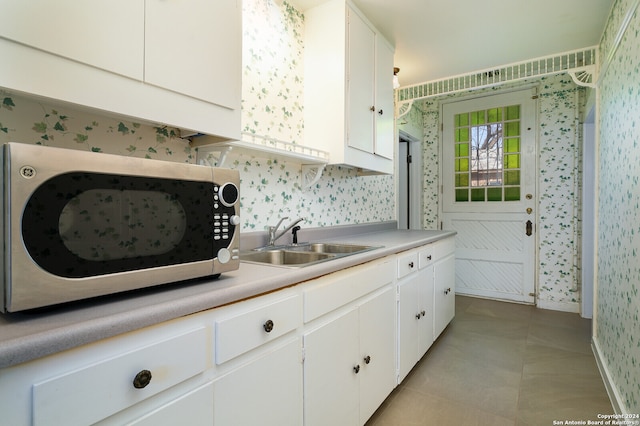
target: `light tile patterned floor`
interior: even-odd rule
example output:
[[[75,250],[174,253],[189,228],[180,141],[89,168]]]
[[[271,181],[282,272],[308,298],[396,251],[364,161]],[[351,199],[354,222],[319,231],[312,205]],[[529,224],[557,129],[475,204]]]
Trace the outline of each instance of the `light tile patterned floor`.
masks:
[[[403,382],[394,391],[368,422],[367,426],[467,425],[490,426],[514,425],[551,426],[554,420],[598,420],[597,414],[613,414],[612,408],[590,347],[591,321],[574,314],[538,309],[531,306],[456,296],[456,316],[454,320]]]

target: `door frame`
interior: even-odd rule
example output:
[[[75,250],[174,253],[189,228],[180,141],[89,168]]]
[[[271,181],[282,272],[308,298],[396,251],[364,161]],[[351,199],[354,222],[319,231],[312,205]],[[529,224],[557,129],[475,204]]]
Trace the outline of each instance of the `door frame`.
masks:
[[[535,100],[539,95],[540,83],[534,83],[506,89],[499,89],[494,92],[487,93],[456,96],[441,101],[439,105],[439,110],[438,137],[439,141],[438,154],[439,159],[438,170],[438,179],[439,183],[438,196],[438,214],[441,230],[443,227],[444,219],[444,148],[445,144],[444,137],[444,109],[445,105],[457,102],[473,100],[529,90]],[[539,198],[540,142],[540,131],[539,127],[540,119],[540,111],[538,103],[536,103],[534,121],[536,130],[533,136],[535,153],[534,158],[533,184],[535,197],[534,202],[535,208],[533,218],[534,227],[533,270],[533,288],[534,290],[533,305],[537,306],[539,298],[539,233],[540,226],[539,219]],[[511,301],[514,303],[530,303]]]
[[[398,169],[397,212],[398,226],[401,230],[407,228],[400,228],[402,223],[401,216],[403,203],[407,203],[407,207],[409,222],[408,229],[423,230],[423,205],[422,201],[423,187],[423,170],[422,153],[423,147],[420,139],[403,130],[399,130],[397,139],[398,149]],[[408,178],[409,184],[408,193],[401,180],[401,170],[405,167],[404,160],[400,155],[400,151],[399,147],[402,143],[406,143],[408,152],[412,157],[412,167],[409,167],[408,174]],[[401,139],[406,140],[406,142],[401,142]]]

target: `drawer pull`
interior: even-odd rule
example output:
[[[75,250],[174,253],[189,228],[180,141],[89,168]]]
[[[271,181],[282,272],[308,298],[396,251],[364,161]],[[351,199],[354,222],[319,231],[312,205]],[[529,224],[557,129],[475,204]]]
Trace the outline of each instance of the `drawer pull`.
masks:
[[[360,370],[360,365],[357,365],[353,367],[353,369],[356,375],[357,374],[358,374]]]
[[[272,331],[274,327],[274,324],[272,320],[267,320],[263,325],[264,330],[268,333]]]
[[[138,372],[133,381],[133,384],[134,388],[139,389],[145,388],[150,382],[152,378],[152,373],[148,370],[140,370],[142,371]]]
[[[366,365],[367,364],[368,365],[371,361],[371,357],[368,355],[364,357],[364,361]]]

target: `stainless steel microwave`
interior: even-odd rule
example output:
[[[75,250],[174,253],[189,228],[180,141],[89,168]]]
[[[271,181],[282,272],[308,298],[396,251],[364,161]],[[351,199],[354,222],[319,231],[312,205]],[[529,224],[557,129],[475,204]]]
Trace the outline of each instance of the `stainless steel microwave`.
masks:
[[[0,297],[1,312],[13,312],[206,276],[213,276],[239,268],[239,171],[188,164],[129,157],[17,143],[5,143],[0,155],[3,166],[2,228],[3,242],[1,257],[4,285]]]

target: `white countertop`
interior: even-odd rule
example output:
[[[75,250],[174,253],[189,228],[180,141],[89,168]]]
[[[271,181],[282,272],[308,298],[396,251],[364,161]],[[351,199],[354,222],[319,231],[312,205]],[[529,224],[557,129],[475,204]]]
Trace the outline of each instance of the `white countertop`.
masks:
[[[335,237],[326,240],[332,242],[384,246],[378,249],[300,268],[287,268],[241,262],[239,270],[223,274],[219,279],[194,280],[84,301],[47,309],[40,309],[23,313],[0,314],[0,368],[25,362],[106,338],[262,294],[346,268],[442,239],[456,234],[448,231],[386,230],[385,231]]]

